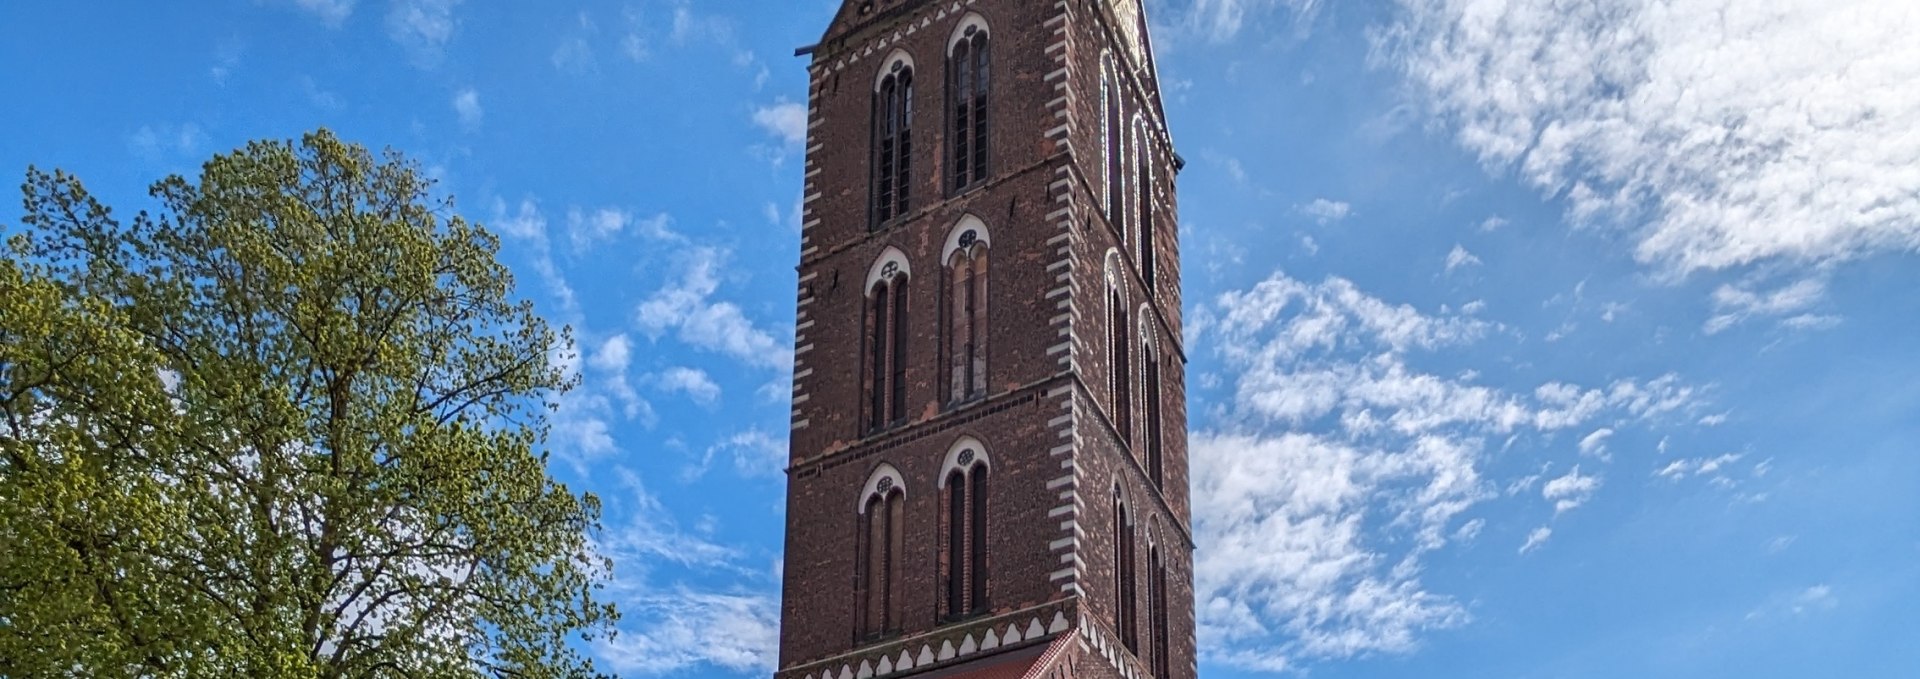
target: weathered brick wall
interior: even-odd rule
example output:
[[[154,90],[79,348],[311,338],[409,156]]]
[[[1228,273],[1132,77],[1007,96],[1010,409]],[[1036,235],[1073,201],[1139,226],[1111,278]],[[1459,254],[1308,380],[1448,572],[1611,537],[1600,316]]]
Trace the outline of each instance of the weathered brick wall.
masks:
[[[813,56],[798,311],[781,668],[799,667],[873,646],[858,636],[857,564],[862,487],[879,463],[893,464],[906,482],[903,639],[941,629],[945,586],[941,551],[945,506],[937,478],[951,444],[961,436],[978,437],[992,460],[988,562],[993,615],[1030,616],[1034,606],[1077,596],[1086,621],[1109,634],[1113,611],[1110,493],[1116,483],[1126,487],[1139,521],[1139,574],[1149,576],[1146,524],[1152,524],[1169,560],[1172,642],[1175,679],[1192,677],[1193,630],[1185,394],[1173,154],[1159,116],[1150,68],[1122,68],[1127,111],[1153,110],[1159,277],[1148,291],[1130,248],[1101,213],[1100,54],[1111,38],[1098,0],[874,0],[865,15],[850,1]],[[1149,303],[1162,352],[1165,492],[1153,488],[1132,449],[1114,436],[1106,325],[1105,255],[1120,250],[1132,314]],[[941,381],[942,251],[951,228],[969,213],[985,223],[990,244],[988,399],[951,407]],[[946,46],[953,29],[971,11],[986,17],[994,45],[990,181],[951,196],[946,187]],[[889,246],[903,252],[911,270],[906,424],[876,433],[865,426],[862,347],[868,271]],[[875,80],[897,49],[910,55],[915,66],[913,206],[907,215],[876,228],[870,218],[871,129]],[[1149,647],[1147,587],[1137,585],[1141,648]],[[1105,668],[1091,655],[1074,676],[1120,676]],[[1129,330],[1139,380],[1138,332]],[[1135,423],[1145,417],[1135,385]]]

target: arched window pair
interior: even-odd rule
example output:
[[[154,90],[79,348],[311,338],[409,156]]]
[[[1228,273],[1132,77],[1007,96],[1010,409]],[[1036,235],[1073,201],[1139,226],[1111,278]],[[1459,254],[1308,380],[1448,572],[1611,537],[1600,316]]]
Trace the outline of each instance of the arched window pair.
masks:
[[[1163,410],[1163,395],[1160,353],[1154,321],[1150,308],[1143,305],[1139,312],[1142,377],[1141,399],[1143,407],[1144,428],[1142,445],[1144,449],[1145,465],[1149,478],[1156,488],[1164,487]]]
[[[985,397],[988,385],[990,251],[992,238],[984,222],[968,214],[950,230],[942,256],[944,264],[941,294],[946,298],[940,308],[940,352],[944,369],[941,379],[949,405],[966,403]],[[890,247],[875,261],[868,276],[864,352],[866,356],[864,386],[868,395],[866,425],[870,433],[902,423],[908,417],[907,370],[911,340],[909,320],[911,268],[903,251]]]
[[[1136,584],[1139,580],[1136,547],[1136,515],[1129,506],[1125,492],[1116,484],[1113,495],[1113,527],[1114,553],[1116,557],[1114,590],[1117,598],[1114,624],[1124,646],[1139,657],[1141,649],[1138,642],[1137,593]],[[1149,550],[1147,582],[1148,628],[1147,657],[1156,677],[1169,678],[1171,669],[1168,606],[1171,599],[1166,558],[1159,542],[1163,536],[1150,528],[1146,534]]]
[[[951,446],[939,476],[938,487],[945,497],[944,540],[939,562],[946,587],[945,612],[952,619],[990,611],[989,570],[989,479],[992,463],[986,446],[978,439],[966,435]],[[905,545],[907,488],[903,476],[892,464],[881,463],[869,474],[856,508],[859,516],[858,559],[856,568],[858,610],[857,638],[871,638],[900,631],[903,618]]]
[[[908,318],[911,271],[905,256],[896,249],[889,248],[874,264],[867,279],[866,343],[867,367],[863,382],[868,394],[868,426],[870,430],[880,430],[904,420],[906,416],[906,376],[908,337]]]
[[[1154,676],[1164,679],[1170,676],[1171,667],[1168,610],[1169,599],[1167,568],[1163,552],[1154,535],[1150,532],[1149,621],[1150,651]]]
[[[860,546],[861,558],[857,564],[861,606],[858,625],[862,636],[873,637],[897,631],[902,620],[902,567],[904,547],[905,485],[897,469],[883,463],[871,475],[864,489],[858,509],[861,523]]]
[[[898,52],[886,60],[875,84],[873,164],[874,198],[874,225],[879,226],[908,211],[911,198],[912,173],[911,167],[914,113],[914,67],[912,58],[903,52]]]
[[[990,146],[988,140],[990,87],[991,77],[990,43],[985,21],[976,13],[961,20],[949,42],[948,58],[950,117],[949,145],[950,189],[958,192],[986,179]]]
[[[988,589],[988,498],[987,487],[990,465],[985,446],[968,436],[957,442],[949,452],[942,473],[940,486],[945,493],[947,502],[946,541],[943,562],[946,566],[946,612],[951,619],[985,612],[990,609]]]
[[[1156,179],[1151,129],[1141,107],[1129,119],[1124,112],[1123,86],[1117,62],[1110,52],[1102,58],[1102,109],[1104,193],[1103,210],[1138,264],[1140,274],[1150,292],[1155,289],[1157,277],[1157,210],[1154,199]]]
[[[1137,456],[1156,488],[1164,485],[1164,395],[1159,345],[1154,315],[1150,306],[1143,304],[1138,308],[1137,315],[1130,313],[1130,303],[1118,253],[1110,252],[1107,258],[1108,363],[1110,372],[1111,415],[1117,435]],[[1131,347],[1139,346],[1139,392],[1134,393],[1135,361]],[[1140,402],[1141,427],[1136,431],[1135,420],[1136,395]]]
[[[1114,427],[1123,443],[1131,445],[1133,441],[1133,413],[1131,347],[1132,318],[1129,307],[1130,303],[1118,253],[1110,251],[1107,258],[1106,274],[1107,290],[1107,319],[1110,383],[1112,396],[1111,415]]]
[[[1122,643],[1131,653],[1139,654],[1137,626],[1137,580],[1135,552],[1135,522],[1124,493],[1117,485],[1113,491],[1112,534],[1116,563],[1113,570],[1116,601],[1115,612],[1115,629],[1120,634]]]
[[[985,20],[977,14],[969,14],[957,24],[947,47],[947,84],[950,128],[947,137],[950,186],[956,192],[981,182],[988,175],[991,77],[991,44]],[[898,50],[883,61],[880,73],[876,76],[873,114],[872,213],[875,228],[909,212],[912,206],[914,124],[915,120],[915,64],[910,54]]]
[[[943,322],[947,368],[946,383],[950,403],[964,403],[984,396],[987,388],[989,234],[983,222],[969,214],[949,234],[943,257],[946,263],[948,304]]]

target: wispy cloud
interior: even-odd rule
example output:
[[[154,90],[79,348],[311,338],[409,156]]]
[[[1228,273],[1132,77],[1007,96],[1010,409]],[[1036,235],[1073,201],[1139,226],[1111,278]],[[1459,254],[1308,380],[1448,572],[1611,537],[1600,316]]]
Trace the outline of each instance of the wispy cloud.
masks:
[[[332,27],[336,27],[342,24],[351,15],[357,0],[293,0],[293,4],[319,18],[324,23]]]
[[[1446,257],[1445,266],[1446,273],[1452,273],[1461,268],[1481,266],[1482,260],[1468,251],[1461,245],[1456,244]]]
[[[454,12],[465,0],[393,0],[387,18],[387,31],[391,39],[406,51],[416,67],[431,69],[438,66],[444,58],[444,49],[454,36],[460,23]]]
[[[721,387],[703,370],[687,367],[674,367],[652,376],[650,380],[654,388],[662,392],[682,394],[697,403],[704,405],[711,405],[717,402],[722,393]]]
[[[691,248],[682,255],[680,278],[657,291],[637,308],[635,317],[638,327],[656,340],[670,333],[683,342],[696,348],[725,355],[752,366],[774,369],[789,369],[792,364],[792,351],[785,341],[779,341],[748,318],[740,307],[732,303],[713,299],[720,286],[720,268],[729,255],[726,251],[709,247]]]
[[[1230,401],[1216,414],[1219,430],[1198,432],[1193,439],[1193,489],[1196,541],[1209,545],[1195,565],[1203,650],[1218,661],[1251,669],[1286,670],[1310,661],[1412,651],[1427,632],[1466,623],[1468,610],[1447,594],[1432,590],[1421,578],[1425,556],[1456,541],[1476,539],[1487,528],[1485,520],[1462,521],[1467,510],[1502,498],[1503,483],[1488,478],[1489,440],[1549,435],[1603,421],[1643,425],[1698,409],[1694,389],[1669,376],[1648,380],[1624,379],[1596,388],[1551,381],[1525,393],[1476,384],[1474,374],[1448,376],[1420,371],[1414,359],[1422,354],[1469,349],[1499,328],[1459,311],[1431,314],[1366,294],[1344,278],[1308,283],[1277,274],[1248,290],[1224,294],[1194,314],[1226,373]],[[1535,499],[1565,513],[1593,499],[1603,483],[1577,467],[1540,487],[1538,478],[1517,485],[1542,489]],[[1523,502],[1529,495],[1513,493],[1504,502]],[[1535,550],[1551,530],[1532,540]]]
[[[1540,527],[1530,533],[1518,551],[1522,554],[1529,554],[1543,548],[1553,535],[1553,529],[1546,527]]]
[[[1826,293],[1825,282],[1817,279],[1805,279],[1771,291],[1756,291],[1746,286],[1724,285],[1715,291],[1712,298],[1714,313],[1702,329],[1708,335],[1720,333],[1752,318],[1781,318],[1783,324],[1793,328],[1817,329],[1838,321],[1833,317],[1810,313],[1810,309],[1822,301]]]
[[[1762,262],[1823,266],[1885,251],[1920,251],[1920,152],[1909,132],[1920,125],[1920,100],[1908,95],[1920,74],[1920,53],[1909,28],[1920,21],[1920,3],[1868,0],[1754,0],[1610,0],[1572,4],[1548,0],[1487,3],[1470,0],[1400,0],[1400,22],[1388,32],[1382,58],[1406,74],[1461,145],[1495,169],[1512,170],[1543,192],[1568,199],[1577,222],[1619,216],[1636,231],[1638,259],[1672,273],[1727,269]]]
[[[1352,206],[1348,203],[1323,198],[1319,198],[1307,204],[1295,208],[1301,213],[1315,219],[1322,224],[1343,221],[1352,214]]]
[[[767,574],[739,566],[742,551],[680,529],[667,508],[648,490],[637,474],[623,468],[616,471],[623,487],[624,520],[611,526],[597,548],[616,562],[610,593],[623,609],[619,635],[595,642],[596,655],[617,672],[641,675],[663,675],[703,667],[746,673],[766,673],[772,671],[778,644],[779,605]],[[735,581],[730,585],[699,587],[683,584],[663,584],[657,571],[666,565],[692,569]]]
[[[1577,508],[1589,501],[1600,487],[1601,481],[1598,476],[1583,475],[1579,467],[1575,467],[1569,474],[1549,481],[1545,485],[1542,492],[1544,499],[1553,503],[1556,514],[1567,512]]]
[[[452,106],[463,130],[470,132],[478,131],[484,120],[484,110],[481,105],[477,91],[469,87],[458,91],[452,101]]]
[[[774,104],[757,108],[753,115],[754,122],[763,129],[778,137],[787,145],[794,146],[804,143],[807,135],[807,107],[800,103],[782,101]]]

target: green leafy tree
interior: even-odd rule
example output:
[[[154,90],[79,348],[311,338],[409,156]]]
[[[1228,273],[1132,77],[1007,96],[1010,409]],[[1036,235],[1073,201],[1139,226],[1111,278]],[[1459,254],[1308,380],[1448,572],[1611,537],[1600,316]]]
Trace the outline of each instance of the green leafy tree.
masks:
[[[0,260],[0,677],[572,677],[595,672],[579,648],[611,630],[617,612],[601,599],[609,564],[592,549],[600,504],[552,480],[542,450],[551,402],[573,382],[550,357],[572,344],[514,296],[512,278],[496,258],[498,239],[434,197],[418,166],[391,151],[379,157],[321,130],[295,142],[257,142],[206,163],[197,181],[172,176],[151,188],[163,209],[122,222],[65,172],[28,171],[24,216]]]

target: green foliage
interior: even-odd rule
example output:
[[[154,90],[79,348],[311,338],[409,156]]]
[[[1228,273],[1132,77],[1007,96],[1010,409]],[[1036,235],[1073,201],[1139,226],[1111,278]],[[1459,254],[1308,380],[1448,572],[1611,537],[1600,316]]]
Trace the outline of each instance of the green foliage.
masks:
[[[123,223],[65,173],[27,172],[23,226],[0,255],[0,573],[0,676],[13,677],[572,677],[594,673],[576,647],[610,631],[616,612],[599,598],[609,565],[592,550],[599,503],[550,479],[542,453],[549,402],[572,384],[549,357],[572,342],[511,296],[512,277],[496,259],[497,238],[434,199],[418,168],[392,152],[380,157],[320,130],[298,142],[259,142],[209,161],[196,181],[171,176],[151,189],[165,209]]]

